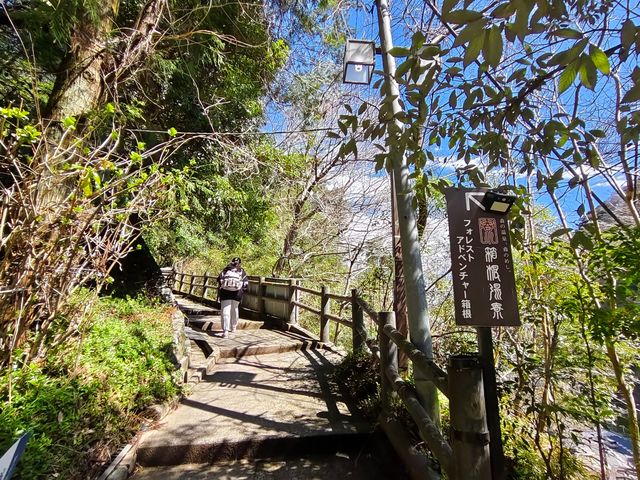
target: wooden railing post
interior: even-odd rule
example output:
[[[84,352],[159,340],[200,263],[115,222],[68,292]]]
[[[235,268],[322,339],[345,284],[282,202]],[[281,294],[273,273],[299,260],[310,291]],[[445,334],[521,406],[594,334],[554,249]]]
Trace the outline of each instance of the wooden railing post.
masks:
[[[352,339],[353,351],[355,354],[364,353],[366,350],[366,346],[367,334],[364,321],[363,311],[358,301],[358,294],[357,289],[352,289]]]
[[[188,294],[191,295],[192,295],[194,286],[195,274],[192,272],[189,277],[189,287]]]
[[[329,320],[328,316],[330,313],[330,307],[328,294],[329,292],[329,288],[323,285],[321,288],[321,306],[320,310],[321,314],[320,319],[320,340],[325,343],[330,343]]]
[[[294,279],[289,279],[288,282],[289,287],[288,292],[289,308],[288,323],[293,324],[298,324],[298,307],[293,303],[298,301],[298,292],[297,288],[298,280]]]
[[[182,272],[180,272],[180,276],[178,292],[183,293],[182,291],[183,287],[184,277],[185,274]]]
[[[209,291],[209,284],[208,286],[209,279],[208,272],[205,272],[203,280],[203,286],[202,297],[205,299],[207,299],[208,289]]]
[[[450,415],[451,430],[450,435],[453,454],[454,480],[486,480],[492,478],[489,442],[484,396],[482,370],[478,356],[472,355],[457,355],[449,358],[448,365]]]
[[[265,297],[264,299],[265,292],[264,290],[266,286],[264,283],[266,279],[263,277],[259,277],[257,287],[257,298],[258,318],[265,322],[266,318]]]
[[[381,402],[384,415],[391,413],[391,404],[393,388],[389,379],[386,373],[387,367],[391,366],[395,366],[397,371],[397,347],[383,331],[384,325],[390,325],[395,328],[395,312],[379,312],[378,316],[379,320],[379,327],[378,334],[380,345],[380,361],[381,383]]]
[[[171,271],[167,280],[167,286],[173,291],[176,287],[176,272],[174,267],[171,267]]]

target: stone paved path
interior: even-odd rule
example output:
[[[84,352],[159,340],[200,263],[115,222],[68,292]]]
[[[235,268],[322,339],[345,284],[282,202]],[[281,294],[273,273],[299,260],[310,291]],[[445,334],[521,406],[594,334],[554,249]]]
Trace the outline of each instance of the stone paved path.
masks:
[[[187,334],[199,347],[203,372],[200,382],[192,386],[191,393],[154,429],[144,434],[137,452],[139,468],[132,478],[136,480],[162,479],[239,478],[249,479],[312,478],[376,478],[370,463],[358,462],[361,446],[371,439],[371,428],[352,414],[346,404],[330,385],[328,374],[342,356],[328,350],[315,348],[318,344],[295,334],[263,329],[258,322],[242,322],[239,329],[228,338],[221,337],[219,320],[215,311],[180,299],[182,309],[191,312]]]

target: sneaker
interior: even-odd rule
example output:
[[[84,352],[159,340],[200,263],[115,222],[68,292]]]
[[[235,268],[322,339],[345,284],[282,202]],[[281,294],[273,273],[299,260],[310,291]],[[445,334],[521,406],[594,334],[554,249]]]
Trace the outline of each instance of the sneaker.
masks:
[[[230,337],[229,336],[229,333],[226,331],[223,332],[223,337],[226,338]]]

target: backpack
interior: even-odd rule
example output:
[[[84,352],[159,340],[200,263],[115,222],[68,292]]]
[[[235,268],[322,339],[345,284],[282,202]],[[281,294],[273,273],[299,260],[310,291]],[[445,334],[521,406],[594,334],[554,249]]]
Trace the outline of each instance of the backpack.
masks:
[[[230,269],[223,271],[220,277],[220,287],[225,290],[230,291],[238,291],[242,289],[243,285],[243,279],[244,275],[242,270]]]

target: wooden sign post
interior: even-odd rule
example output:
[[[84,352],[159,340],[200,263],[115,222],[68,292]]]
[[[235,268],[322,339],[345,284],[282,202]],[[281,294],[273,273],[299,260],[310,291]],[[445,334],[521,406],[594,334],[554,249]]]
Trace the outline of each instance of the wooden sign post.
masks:
[[[487,420],[490,437],[490,446],[492,478],[498,480],[505,478],[504,459],[501,437],[499,409],[491,327],[498,326],[520,326],[507,219],[504,213],[487,211],[482,201],[488,189],[449,188],[446,192],[451,254],[456,324],[477,327],[479,354],[482,365]]]

